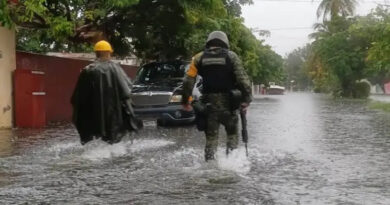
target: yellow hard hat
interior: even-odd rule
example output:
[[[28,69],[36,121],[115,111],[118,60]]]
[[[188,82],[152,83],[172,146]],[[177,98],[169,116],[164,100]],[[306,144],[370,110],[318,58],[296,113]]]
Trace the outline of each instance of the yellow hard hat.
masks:
[[[111,47],[110,43],[106,42],[108,41],[100,40],[102,41],[97,42],[94,47],[94,51],[108,51],[112,53],[113,51],[112,47]]]

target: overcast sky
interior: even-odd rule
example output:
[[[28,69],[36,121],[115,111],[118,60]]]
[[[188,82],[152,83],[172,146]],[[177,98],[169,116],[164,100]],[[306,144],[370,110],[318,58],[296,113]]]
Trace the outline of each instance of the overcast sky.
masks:
[[[271,36],[266,39],[266,43],[272,46],[275,51],[284,57],[288,53],[297,48],[304,45],[309,42],[308,35],[313,32],[312,25],[317,22],[316,12],[319,4],[319,0],[312,1],[310,0],[254,0],[254,4],[249,6],[244,6],[242,10],[242,15],[245,20],[245,25],[251,28],[256,28],[264,30],[268,30],[271,32]],[[359,4],[357,8],[357,14],[364,15],[368,13],[377,6],[377,3],[384,3],[386,0],[358,0]]]

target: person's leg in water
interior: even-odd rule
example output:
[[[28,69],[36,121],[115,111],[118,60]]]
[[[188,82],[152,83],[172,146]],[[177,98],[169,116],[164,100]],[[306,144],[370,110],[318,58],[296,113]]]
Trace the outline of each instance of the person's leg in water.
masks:
[[[93,140],[94,140],[94,136],[93,135],[85,134],[80,134],[81,144],[84,145],[89,142]]]
[[[224,112],[224,113],[221,119],[222,119],[222,124],[224,125],[227,135],[226,153],[227,155],[235,149],[239,148],[238,147],[239,138],[238,135],[238,116],[236,112],[235,112],[227,111],[229,112]]]
[[[207,126],[205,132],[206,136],[205,155],[205,160],[207,161],[216,159],[215,158],[215,154],[217,150],[218,143],[219,125],[218,113],[214,112],[212,113],[210,113],[207,118]]]

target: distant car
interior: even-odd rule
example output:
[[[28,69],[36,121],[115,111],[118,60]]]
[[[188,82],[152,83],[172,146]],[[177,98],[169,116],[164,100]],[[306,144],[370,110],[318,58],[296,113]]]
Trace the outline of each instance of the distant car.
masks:
[[[268,89],[267,87],[267,94],[270,95],[283,95],[285,91],[285,87],[276,85],[274,82],[270,82],[270,85]]]
[[[168,62],[154,62],[142,66],[137,73],[132,90],[132,98],[135,114],[141,119],[149,119],[156,120],[158,125],[172,125],[189,124],[193,122],[195,118],[195,115],[193,111],[190,112],[182,110],[181,102],[182,98],[182,84],[185,73],[189,68],[189,63],[184,61],[172,61]],[[200,96],[199,87],[201,87],[201,83],[199,79],[193,91],[193,98],[197,100]]]

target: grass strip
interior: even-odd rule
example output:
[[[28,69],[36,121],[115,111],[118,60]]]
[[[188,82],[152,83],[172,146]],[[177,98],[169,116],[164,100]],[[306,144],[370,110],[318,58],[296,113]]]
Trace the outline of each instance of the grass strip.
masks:
[[[387,111],[385,112],[390,112],[390,103],[388,102],[381,102],[377,101],[373,101],[369,104],[369,108],[373,109]]]

